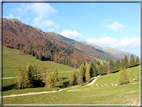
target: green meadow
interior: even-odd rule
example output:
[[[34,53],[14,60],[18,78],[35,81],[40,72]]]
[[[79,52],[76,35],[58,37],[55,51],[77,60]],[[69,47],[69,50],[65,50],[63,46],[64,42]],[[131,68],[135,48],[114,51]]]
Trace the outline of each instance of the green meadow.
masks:
[[[23,96],[11,97],[9,97],[3,98],[3,103],[6,104],[129,104],[134,104],[138,105],[139,103],[140,97],[139,81],[134,79],[140,76],[139,75],[139,70],[140,66],[136,66],[136,67],[126,69],[129,75],[130,79],[130,83],[128,84],[118,86],[115,84],[117,84],[119,72],[100,76],[94,84],[90,86],[82,85],[71,86],[66,88],[64,88],[64,90],[53,93],[40,94]],[[76,69],[67,66],[50,61],[40,61],[30,55],[26,55],[15,49],[11,49],[3,47],[3,77],[14,77],[18,65],[26,67],[28,63],[32,64],[36,62],[37,61],[42,64],[46,63],[49,69],[49,72],[53,72],[53,71],[56,67],[61,73],[64,78],[64,82],[65,80],[66,82],[69,71],[73,71]],[[39,87],[37,88],[29,88],[18,90],[20,89],[13,89],[5,91],[3,91],[3,96],[8,95],[26,93],[33,92],[52,91],[58,89],[56,88]],[[3,86],[11,86],[15,84],[15,83],[16,78],[12,79],[3,80]]]
[[[3,46],[3,65],[2,63],[3,68],[2,72],[3,76],[3,78],[8,77],[15,77],[15,74],[17,70],[18,65],[20,67],[24,66],[22,67],[25,67],[29,64],[27,63],[32,64],[33,64],[37,61],[39,65],[41,63],[43,65],[46,63],[48,67],[49,72],[53,72],[56,67],[59,72],[60,70],[60,74],[61,73],[63,78],[67,78],[68,76],[69,71],[73,71],[76,69],[65,65],[56,63],[52,61],[42,61],[38,60],[34,57],[30,55],[25,55],[27,54],[22,53],[18,50],[17,49],[13,49],[7,48]],[[14,85],[16,79],[14,78],[10,79],[3,79],[3,85],[4,87],[8,86],[12,85],[10,86]]]
[[[115,86],[108,85],[110,86],[101,86],[104,84],[117,83],[117,77],[119,73],[119,72],[112,74],[105,75],[101,76],[97,79],[96,83],[92,85],[93,86],[82,86],[78,85],[71,87],[69,87],[62,91],[54,93],[41,94],[35,95],[21,96],[8,98],[4,98],[3,100],[4,104],[129,104],[127,105],[132,104],[138,105],[139,104],[140,96],[139,98],[140,92],[139,81],[136,81],[132,79],[139,75],[139,66],[138,66],[136,67],[135,67],[127,69],[131,82],[128,84],[117,86],[113,85]],[[28,92],[35,92],[48,90],[47,91],[55,90],[55,88],[51,89],[45,88],[37,88],[33,89],[25,89],[27,93]],[[20,90],[12,90],[4,92],[3,91],[3,95],[7,95],[14,94],[22,93],[22,89],[20,93]],[[98,88],[95,84],[99,84]],[[104,80],[104,82],[101,81]]]

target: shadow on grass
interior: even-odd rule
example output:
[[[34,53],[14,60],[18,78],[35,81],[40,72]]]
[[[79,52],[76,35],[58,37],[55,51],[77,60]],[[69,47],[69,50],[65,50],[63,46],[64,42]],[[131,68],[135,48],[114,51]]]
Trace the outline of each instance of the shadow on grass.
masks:
[[[12,85],[4,86],[2,87],[2,91],[7,91],[12,89],[16,89],[17,88],[17,84],[10,84]]]

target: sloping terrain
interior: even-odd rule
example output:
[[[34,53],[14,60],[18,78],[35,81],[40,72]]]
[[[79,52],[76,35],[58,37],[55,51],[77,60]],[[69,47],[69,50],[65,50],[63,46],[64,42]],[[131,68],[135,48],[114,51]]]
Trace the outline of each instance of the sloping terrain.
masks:
[[[81,52],[87,55],[98,58],[104,60],[109,61],[110,59],[111,58],[115,60],[116,60],[115,56],[111,56],[110,54],[106,53],[100,49],[93,47],[94,46],[84,44],[80,42],[76,41],[72,39],[67,38],[57,33],[53,32],[47,32],[45,33],[49,34],[57,39],[61,40],[67,43],[68,44],[69,44],[73,47],[77,49]]]
[[[37,28],[24,24],[18,20],[16,19],[3,19],[3,45],[9,48],[19,49],[22,52],[26,54],[32,54],[33,50],[36,57],[36,55],[40,56],[41,53],[45,58],[47,54],[49,54],[51,58],[51,62],[52,61],[63,63],[64,58],[65,59],[68,59],[73,65],[73,67],[77,67],[79,62],[79,61],[83,60],[85,62],[92,61],[90,62],[95,62],[95,59],[92,59],[91,57],[84,54],[79,51],[71,46],[67,43],[62,40],[57,39],[48,34],[43,32]]]
[[[117,104],[118,105],[120,104],[127,105],[127,106],[131,104],[136,105],[138,106],[140,103],[140,96],[139,81],[135,81],[134,78],[139,76],[139,66],[135,67],[127,69],[128,73],[129,73],[131,82],[129,84],[121,85],[122,86],[111,85],[116,83],[118,74],[119,72],[113,74],[110,74],[102,76],[99,77],[94,85],[90,86],[81,86],[79,85],[63,89],[62,91],[59,91],[55,93],[48,93],[32,95],[25,96],[9,97],[3,98],[4,105],[5,104],[103,104],[112,104],[111,106],[115,106],[113,104]],[[18,93],[18,91],[16,90],[11,90],[10,92],[14,94]],[[10,93],[9,92],[5,92],[4,95],[10,95]],[[44,88],[41,92],[45,90],[45,88]],[[37,92],[35,89],[33,90],[36,92]],[[110,85],[105,85],[108,84]]]
[[[125,57],[125,54],[129,59],[131,55],[131,53],[121,51],[110,47],[103,47],[104,52],[108,53],[109,54],[114,55],[116,58],[121,59]],[[135,54],[134,56],[135,60],[137,56]]]

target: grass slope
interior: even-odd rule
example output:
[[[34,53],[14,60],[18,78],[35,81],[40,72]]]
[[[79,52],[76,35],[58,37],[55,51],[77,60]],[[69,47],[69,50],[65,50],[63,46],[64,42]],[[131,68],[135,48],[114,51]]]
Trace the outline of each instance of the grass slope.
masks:
[[[112,83],[113,84],[117,84],[119,72],[111,74],[101,76],[98,78],[95,84],[108,84]],[[134,77],[139,76],[139,66],[137,66],[135,67],[126,69],[130,78],[131,82],[133,82],[133,78],[136,78]]]
[[[85,86],[71,87],[67,88],[61,92],[35,95],[21,96],[17,97],[5,98],[3,100],[4,104],[137,104],[135,105],[139,104],[139,81],[131,81],[131,83],[125,85],[117,86],[106,86],[102,87],[102,86],[97,87],[93,85],[94,86]],[[117,81],[118,72],[114,74],[110,74],[102,76],[99,77],[96,82],[97,84],[112,83],[116,83]],[[139,76],[139,66],[136,67],[127,69],[130,77],[130,79],[135,78],[135,76]],[[7,95],[6,93],[3,94]],[[46,89],[45,87],[44,89]]]
[[[73,71],[76,69],[65,65],[59,64],[52,61],[40,61],[38,60],[34,57],[30,55],[27,55],[22,53],[18,50],[16,49],[12,49],[4,47],[3,48],[3,78],[6,77],[15,77],[15,73],[17,70],[18,64],[20,67],[24,66],[22,67],[26,67],[28,63],[32,64],[36,62],[37,61],[43,65],[46,63],[48,67],[49,72],[53,72],[54,69],[57,68],[57,70],[61,72],[63,77],[67,77],[69,72],[67,71]],[[3,80],[3,86],[5,86],[10,85],[14,83],[15,79],[9,79],[7,80]]]

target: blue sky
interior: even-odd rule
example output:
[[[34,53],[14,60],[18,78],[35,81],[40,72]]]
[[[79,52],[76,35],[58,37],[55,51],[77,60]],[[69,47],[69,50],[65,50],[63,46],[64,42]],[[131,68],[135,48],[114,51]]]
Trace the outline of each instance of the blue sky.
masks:
[[[29,25],[34,26],[41,29],[41,30],[45,32],[52,31],[59,33],[66,37],[80,41],[85,41],[88,43],[96,45],[103,47],[109,46],[123,51],[132,53],[136,55],[140,56],[140,4],[138,3],[4,3],[3,6],[3,17],[6,18],[16,18],[20,20],[22,22]]]

